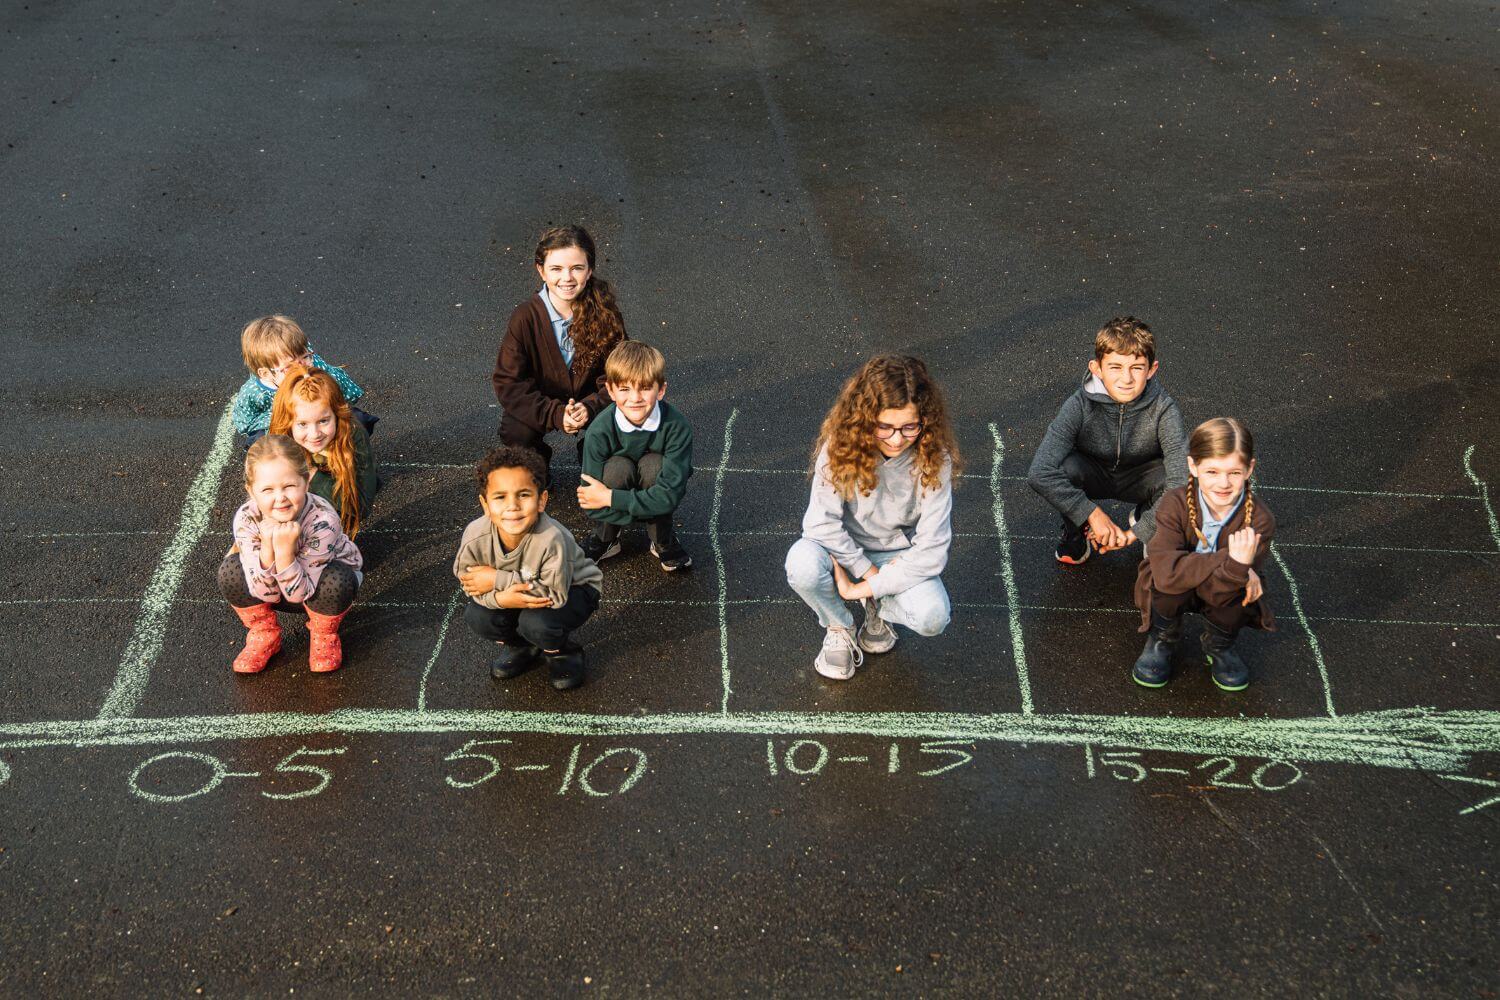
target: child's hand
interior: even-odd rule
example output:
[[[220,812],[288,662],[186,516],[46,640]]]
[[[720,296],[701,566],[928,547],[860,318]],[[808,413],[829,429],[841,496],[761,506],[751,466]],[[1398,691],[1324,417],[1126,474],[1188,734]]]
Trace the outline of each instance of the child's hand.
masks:
[[[588,422],[588,412],[585,405],[570,398],[565,407],[563,422],[563,431],[568,434],[575,434],[586,426]]]
[[[469,597],[475,597],[492,592],[495,588],[497,576],[497,571],[493,568],[486,565],[468,567],[459,577],[462,589]]]
[[[836,587],[841,597],[846,600],[860,600],[872,596],[871,586],[867,579],[857,583],[852,580],[845,569],[836,560],[833,565]]]
[[[1245,598],[1242,602],[1242,606],[1248,606],[1260,600],[1264,594],[1262,582],[1254,569],[1249,569]]]
[[[288,562],[295,552],[300,536],[300,523],[296,521],[289,522],[272,522],[267,529],[263,521],[263,532],[277,556],[279,562]]]
[[[612,490],[602,482],[586,474],[581,474],[582,483],[577,489],[577,499],[580,507],[587,510],[602,509],[610,508],[612,501]]]
[[[498,606],[507,609],[538,609],[548,607],[551,603],[550,599],[544,596],[530,594],[531,583],[525,582],[518,582],[497,593],[495,598]]]
[[[1085,528],[1096,547],[1102,554],[1126,546],[1125,534],[1101,508],[1096,507],[1089,515]]]
[[[1137,543],[1139,540],[1132,528],[1124,532],[1124,539],[1122,547],[1128,547]]]
[[[1230,557],[1235,561],[1247,566],[1253,563],[1260,539],[1259,534],[1249,527],[1244,527],[1231,534],[1228,545]]]

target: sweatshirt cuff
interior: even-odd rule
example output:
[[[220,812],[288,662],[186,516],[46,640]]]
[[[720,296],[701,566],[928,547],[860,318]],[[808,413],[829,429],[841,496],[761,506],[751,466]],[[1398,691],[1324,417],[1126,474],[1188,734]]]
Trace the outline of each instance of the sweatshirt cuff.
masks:
[[[840,561],[840,564],[857,580],[863,579],[874,564],[866,557],[861,552],[854,563],[850,564],[845,564]]]
[[[888,564],[880,572],[869,580],[871,588],[872,598],[882,598],[909,589],[909,582],[904,579],[904,574],[898,572],[893,564]]]

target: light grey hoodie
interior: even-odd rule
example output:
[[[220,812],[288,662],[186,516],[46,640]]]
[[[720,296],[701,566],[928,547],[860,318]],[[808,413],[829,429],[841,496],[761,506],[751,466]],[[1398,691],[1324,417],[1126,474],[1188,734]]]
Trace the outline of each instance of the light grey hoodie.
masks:
[[[847,502],[840,497],[830,481],[826,446],[816,460],[810,502],[802,523],[802,536],[821,545],[857,580],[873,566],[866,551],[902,551],[899,556],[884,565],[870,581],[873,595],[882,597],[903,592],[924,580],[940,576],[946,565],[951,539],[952,484],[950,463],[945,463],[937,490],[922,490],[915,461],[915,446],[877,466],[877,487],[868,495]]]

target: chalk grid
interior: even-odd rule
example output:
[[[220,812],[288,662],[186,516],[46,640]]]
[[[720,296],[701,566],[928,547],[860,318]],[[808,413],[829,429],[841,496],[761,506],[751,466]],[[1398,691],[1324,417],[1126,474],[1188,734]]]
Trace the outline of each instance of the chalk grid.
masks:
[[[726,486],[730,476],[802,476],[805,470],[743,467],[731,465],[736,408],[724,423],[720,463],[695,470],[712,477],[712,503],[707,532],[718,587],[715,602],[646,599],[638,603],[713,607],[718,620],[721,694],[719,711],[628,715],[502,710],[432,710],[427,703],[427,684],[462,602],[461,592],[431,602],[361,601],[361,608],[432,608],[439,615],[413,709],[338,709],[324,714],[276,712],[149,718],[134,716],[158,659],[173,606],[220,601],[179,596],[190,557],[203,537],[233,451],[233,430],[226,407],[207,456],[189,488],[181,515],[141,598],[41,598],[0,603],[139,603],[136,624],[100,712],[95,719],[0,724],[0,748],[136,745],[345,733],[531,732],[564,735],[678,735],[699,734],[840,735],[1074,745],[1101,744],[1139,750],[1224,754],[1450,771],[1464,769],[1471,754],[1500,752],[1500,711],[1447,711],[1413,708],[1339,715],[1315,621],[1430,627],[1500,628],[1500,624],[1481,622],[1429,622],[1308,615],[1284,549],[1500,556],[1500,530],[1487,485],[1474,471],[1472,444],[1461,462],[1473,493],[1366,491],[1257,483],[1257,490],[1465,502],[1481,507],[1493,549],[1434,549],[1277,541],[1271,551],[1319,673],[1325,714],[1306,718],[1185,718],[1039,713],[1034,708],[1021,612],[1137,614],[1134,608],[1073,608],[1021,603],[1011,549],[1016,540],[1051,540],[1009,531],[1001,486],[1025,477],[1004,473],[1005,441],[997,425],[989,424],[992,452],[989,474],[969,473],[965,478],[989,481],[994,533],[956,533],[957,538],[993,537],[1005,601],[954,606],[1005,610],[1019,696],[1018,711],[1012,713],[731,711],[733,684],[729,624],[732,607],[797,602],[794,597],[731,599],[722,538],[738,534],[785,535],[781,530],[729,531],[720,527]],[[152,536],[147,531],[32,532],[30,538]],[[387,463],[390,468],[467,470],[470,466],[441,463]],[[458,525],[384,529],[392,533],[457,531]],[[366,531],[383,533],[378,522]]]

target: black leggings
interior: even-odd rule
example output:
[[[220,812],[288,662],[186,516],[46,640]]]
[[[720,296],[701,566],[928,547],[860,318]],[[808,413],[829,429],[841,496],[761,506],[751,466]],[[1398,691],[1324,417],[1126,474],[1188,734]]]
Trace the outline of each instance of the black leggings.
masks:
[[[319,614],[336,615],[347,611],[353,602],[359,588],[359,578],[354,569],[343,562],[334,561],[325,565],[313,594],[305,603],[305,608]],[[250,593],[239,554],[231,551],[222,561],[217,574],[219,590],[228,603],[237,608],[248,608],[265,602]],[[272,604],[276,611],[297,612],[304,609],[304,605],[283,600]]]
[[[465,611],[465,621],[476,634],[487,640],[512,644],[527,643],[546,650],[556,650],[564,647],[573,631],[582,626],[600,605],[600,592],[592,586],[576,585],[570,588],[567,601],[562,608],[518,609],[489,609],[470,599]]]

